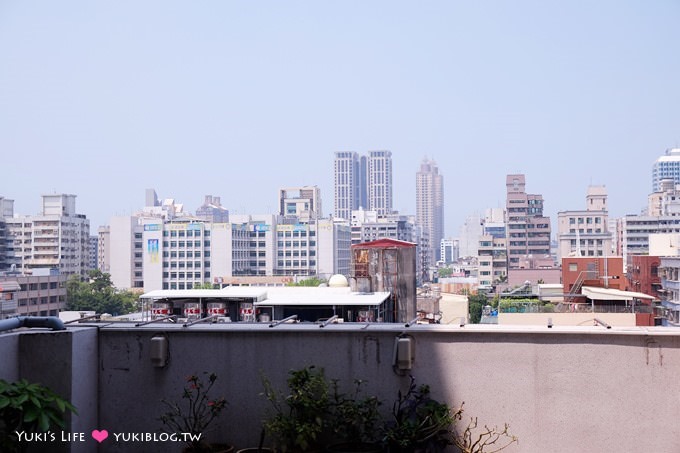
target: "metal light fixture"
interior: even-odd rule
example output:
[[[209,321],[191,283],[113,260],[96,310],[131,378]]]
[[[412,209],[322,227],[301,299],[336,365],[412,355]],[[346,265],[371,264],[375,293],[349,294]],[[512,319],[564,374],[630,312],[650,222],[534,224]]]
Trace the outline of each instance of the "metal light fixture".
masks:
[[[414,338],[406,335],[401,335],[395,338],[395,342],[393,360],[393,368],[399,372],[407,371],[412,369],[415,358],[415,342]]]
[[[156,335],[151,338],[150,343],[150,359],[153,366],[159,368],[167,366],[169,353],[168,338],[163,335]]]

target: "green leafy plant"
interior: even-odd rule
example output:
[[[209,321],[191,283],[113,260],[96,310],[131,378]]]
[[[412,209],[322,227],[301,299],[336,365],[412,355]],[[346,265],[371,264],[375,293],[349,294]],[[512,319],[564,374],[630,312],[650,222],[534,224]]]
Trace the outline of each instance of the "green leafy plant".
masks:
[[[348,394],[340,392],[338,380],[332,380],[333,392],[330,407],[330,418],[329,423],[335,438],[339,442],[356,445],[364,443],[374,443],[377,439],[377,430],[380,420],[379,407],[382,403],[376,396],[364,396],[361,388],[365,381],[357,379],[354,382],[354,391]]]
[[[451,430],[454,419],[454,415],[447,404],[433,399],[430,395],[430,389],[428,385],[416,386],[415,379],[412,375],[409,388],[405,394],[399,391],[397,400],[394,402],[391,420],[387,422],[383,430],[384,434],[383,440],[390,452],[412,452],[418,450],[433,452],[442,451],[446,446],[451,444]]]
[[[274,388],[269,380],[263,375],[264,395],[272,405],[272,411],[267,419],[263,423],[266,433],[272,437],[276,447],[283,452],[300,451],[306,451],[318,448],[321,439],[328,430],[327,424],[329,407],[329,386],[326,380],[323,369],[318,369],[313,366],[309,366],[298,370],[291,370],[287,379],[288,391],[285,395]]]
[[[46,432],[54,428],[64,429],[67,412],[77,414],[75,407],[69,402],[55,393],[49,388],[38,383],[30,383],[24,379],[14,382],[9,382],[0,379],[0,451],[7,452],[21,451],[21,446],[16,432],[27,432],[25,433]]]
[[[460,449],[461,453],[494,453],[503,450],[513,443],[518,442],[518,438],[509,433],[509,426],[506,422],[502,430],[495,426],[491,427],[486,425],[478,430],[478,422],[477,417],[471,417],[469,423],[460,434],[453,433],[452,443]],[[462,418],[464,402],[461,406],[453,415],[456,422],[460,421]]]
[[[227,404],[225,397],[212,398],[209,394],[217,379],[217,374],[204,372],[207,377],[206,383],[197,375],[188,376],[182,393],[180,402],[170,401],[163,398],[162,402],[169,410],[159,417],[163,423],[165,432],[182,436],[190,452],[209,452],[213,449],[203,440],[203,436],[208,430],[213,421],[218,417]],[[181,433],[189,433],[193,436],[185,436]]]

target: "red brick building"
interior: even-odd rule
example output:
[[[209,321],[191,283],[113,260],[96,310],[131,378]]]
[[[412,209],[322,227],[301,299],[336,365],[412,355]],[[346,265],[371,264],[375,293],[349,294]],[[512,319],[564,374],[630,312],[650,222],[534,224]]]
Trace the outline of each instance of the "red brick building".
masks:
[[[623,259],[620,255],[611,257],[567,257],[562,259],[562,282],[565,293],[580,293],[580,288],[584,286],[597,287],[601,287],[624,290],[626,286],[626,280],[624,270]]]
[[[662,299],[662,295],[658,292],[662,289],[661,279],[658,272],[661,262],[661,258],[657,256],[637,255],[631,255],[631,263],[628,267],[627,288],[630,291],[640,292],[654,297],[658,299]]]

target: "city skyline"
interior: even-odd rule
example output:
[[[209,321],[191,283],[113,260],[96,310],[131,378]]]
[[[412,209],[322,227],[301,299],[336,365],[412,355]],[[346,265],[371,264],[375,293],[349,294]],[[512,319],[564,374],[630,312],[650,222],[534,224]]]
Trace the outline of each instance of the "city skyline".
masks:
[[[302,2],[226,3],[210,1],[189,7],[179,2],[95,4],[79,1],[64,4],[7,2],[0,5],[0,58],[7,63],[0,73],[0,143],[5,171],[0,196],[15,200],[15,213],[33,215],[39,211],[41,194],[75,194],[78,212],[90,218],[93,232],[116,215],[132,214],[142,206],[145,189],[154,187],[162,198],[172,197],[195,211],[207,194],[216,194],[231,213],[276,213],[278,190],[283,187],[317,185],[328,208],[333,201],[333,152],[386,149],[392,151],[395,211],[415,215],[415,176],[423,156],[434,159],[445,176],[445,237],[455,237],[467,216],[504,205],[504,175],[525,173],[533,193],[543,194],[545,212],[555,224],[557,211],[579,208],[589,185],[606,185],[611,218],[638,213],[647,205],[653,163],[665,150],[680,145],[680,88],[674,78],[680,68],[680,42],[673,36],[680,6],[671,0],[643,6],[633,2],[549,5],[530,2],[475,4],[440,2],[415,6],[400,2],[351,3],[324,5]]]

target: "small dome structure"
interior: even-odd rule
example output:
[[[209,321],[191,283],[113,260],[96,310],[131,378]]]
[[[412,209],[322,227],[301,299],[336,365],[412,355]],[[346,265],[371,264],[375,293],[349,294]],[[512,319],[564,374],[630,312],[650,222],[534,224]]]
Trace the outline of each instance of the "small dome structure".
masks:
[[[349,283],[347,279],[344,275],[340,274],[336,274],[332,276],[331,276],[329,280],[328,281],[328,286],[331,287],[348,287]]]

